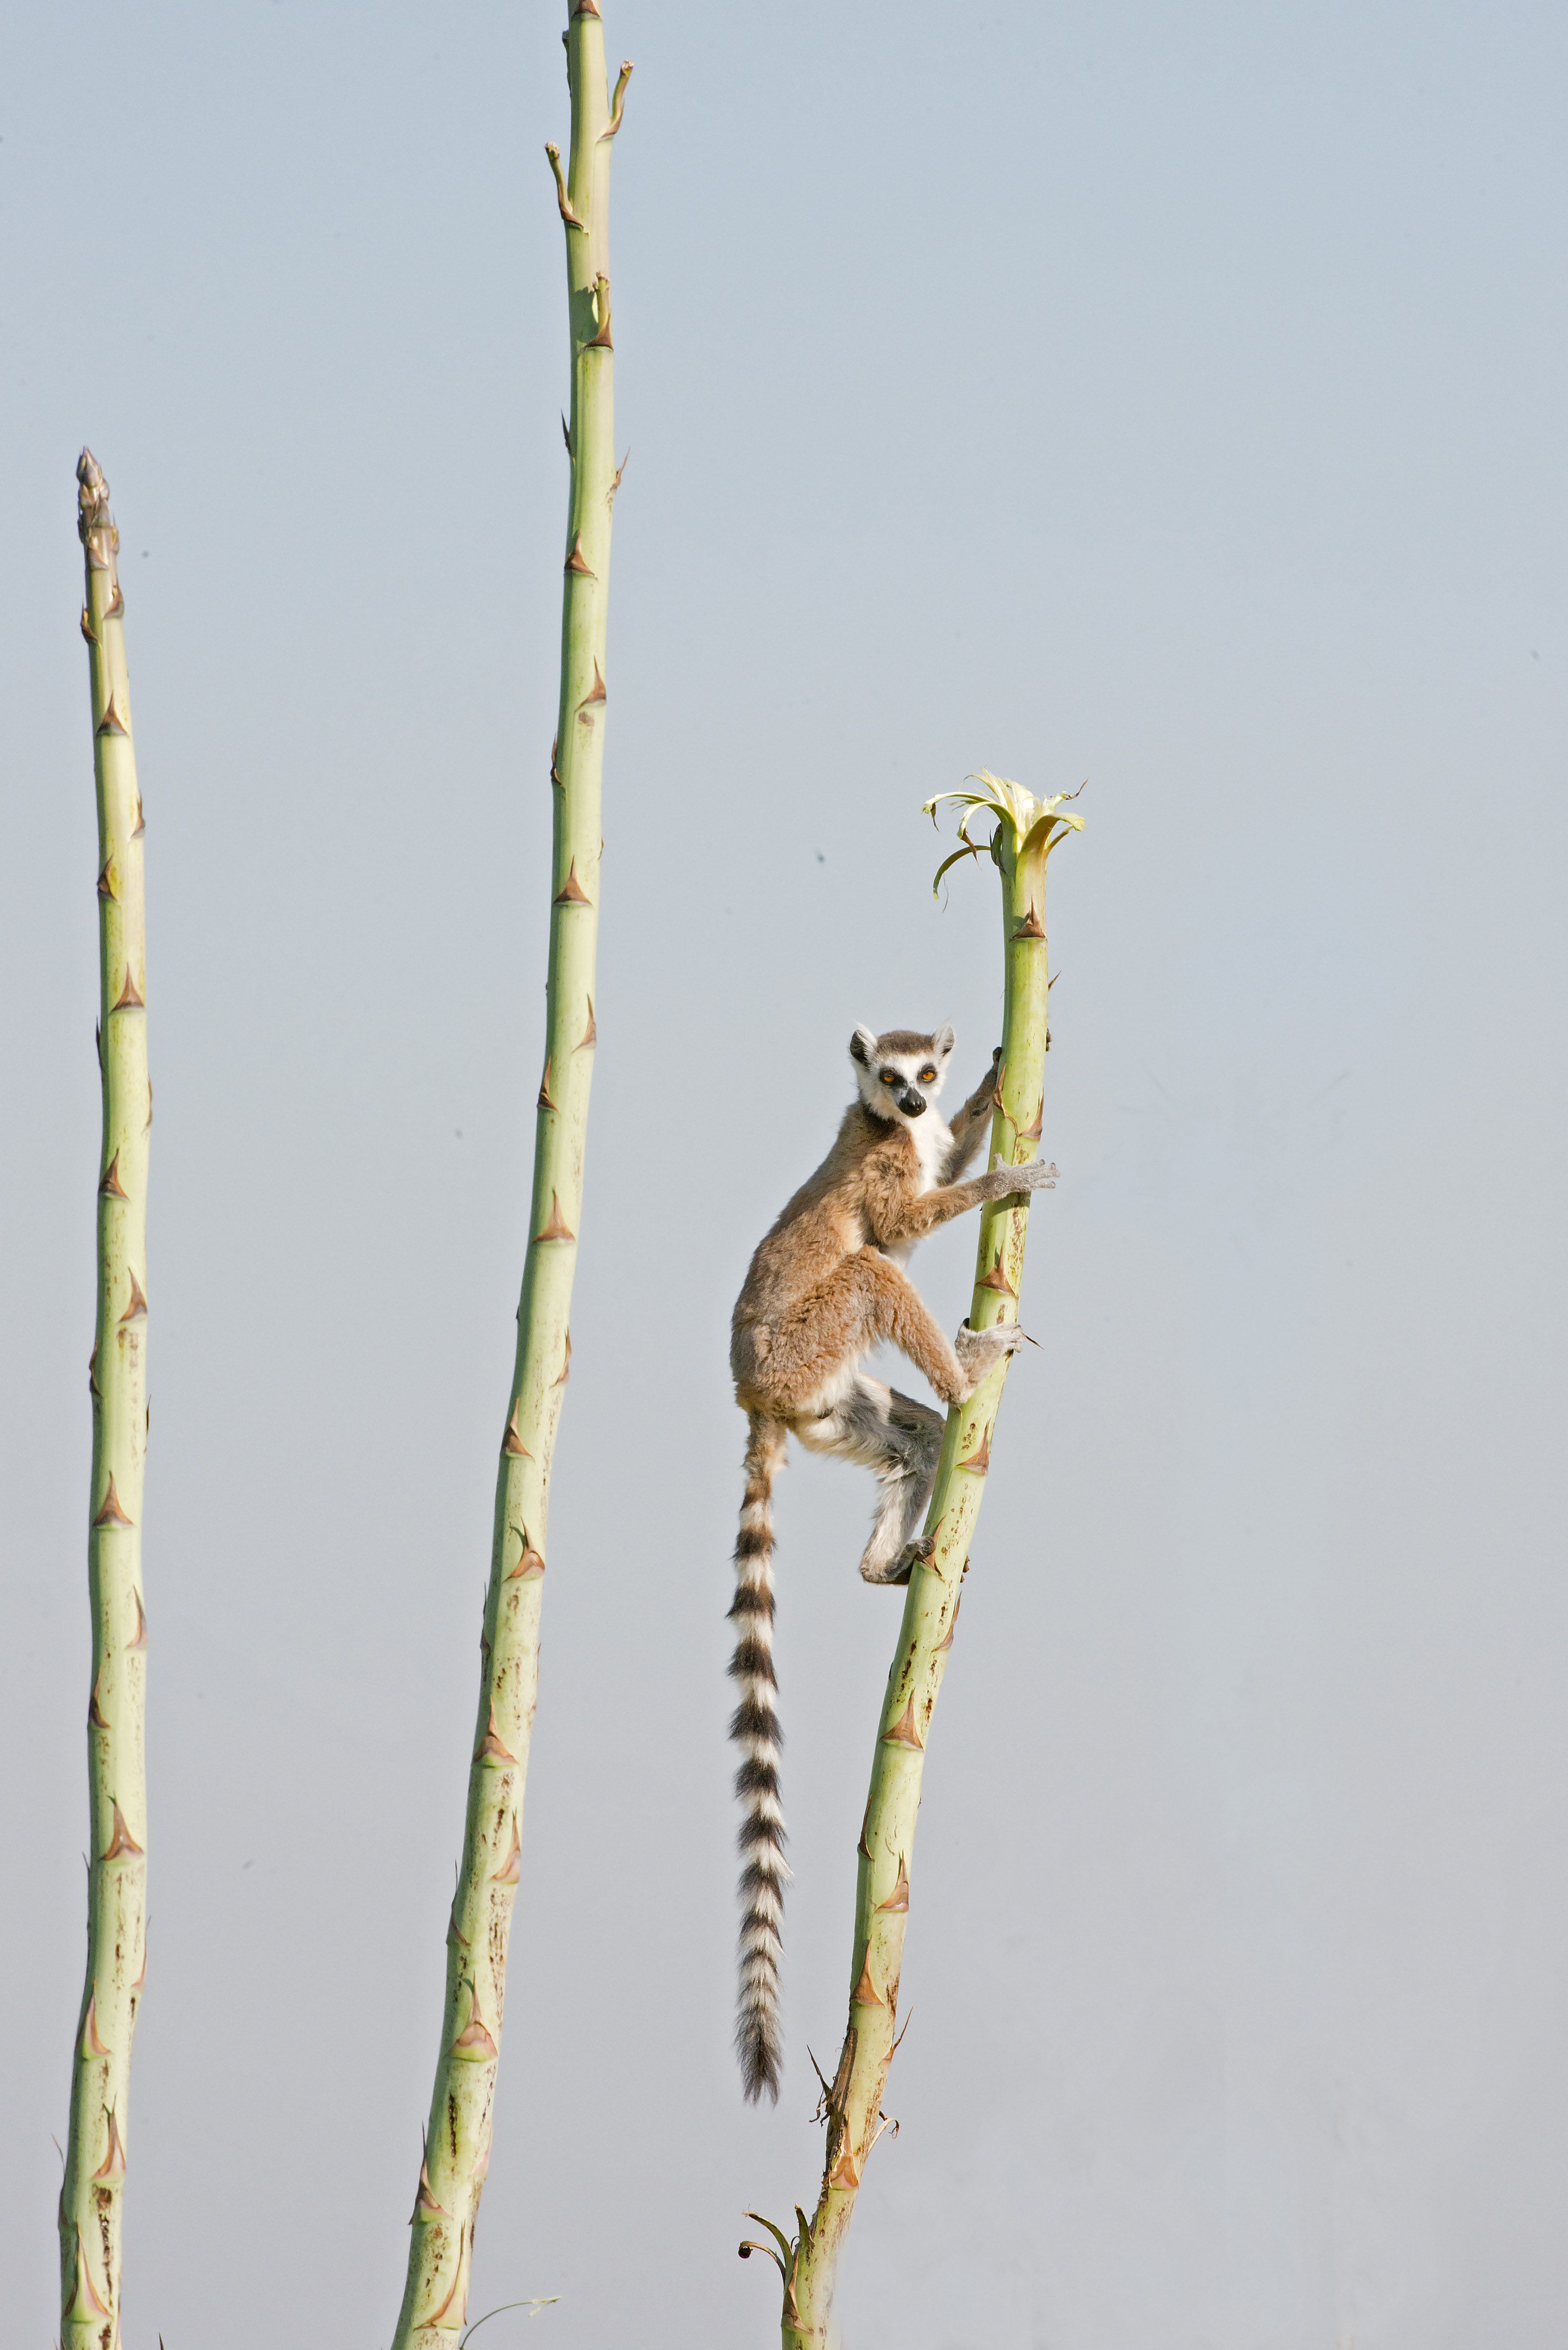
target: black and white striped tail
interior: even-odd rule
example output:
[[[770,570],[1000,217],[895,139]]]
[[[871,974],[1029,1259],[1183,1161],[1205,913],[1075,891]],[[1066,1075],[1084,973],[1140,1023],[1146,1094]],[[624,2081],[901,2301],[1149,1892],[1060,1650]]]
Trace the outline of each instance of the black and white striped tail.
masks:
[[[784,1832],[779,1794],[780,1731],[772,1650],[774,1608],[772,1487],[786,1449],[783,1424],[753,1416],[745,1457],[745,1485],[735,1557],[736,1590],[730,1615],[737,1626],[737,1644],[729,1669],[741,1690],[730,1733],[742,1753],[734,1785],[742,1809],[738,1841],[744,1863],[739,1882],[742,1913],[739,1950],[740,1980],[735,2043],[748,2100],[778,2095],[781,2058],[778,1990],[784,1886],[790,1873],[784,1858]]]

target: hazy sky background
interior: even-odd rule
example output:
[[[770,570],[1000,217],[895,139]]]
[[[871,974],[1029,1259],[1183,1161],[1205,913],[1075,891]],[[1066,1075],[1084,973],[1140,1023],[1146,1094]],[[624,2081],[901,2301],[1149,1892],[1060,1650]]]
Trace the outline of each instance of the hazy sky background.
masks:
[[[742,2109],[730,2055],[729,1553],[742,1430],[726,1384],[727,1315],[754,1239],[829,1140],[852,1027],[953,1020],[969,1074],[995,1040],[1000,961],[988,868],[931,903],[938,844],[918,805],[988,764],[1040,791],[1088,785],[1087,827],[1054,861],[1046,1147],[1064,1170],[1034,1216],[1024,1320],[1043,1342],[1008,1386],[961,1637],[936,1723],[888,2108],[842,2292],[846,2350],[1529,2350],[1568,2337],[1568,1592],[1562,1574],[1567,25],[1559,7],[1153,5],[1147,0],[711,9],[603,0],[611,57],[634,57],[614,167],[618,437],[631,457],[615,521],[599,1045],[540,1699],[475,2314],[524,2293],[561,2295],[485,2340],[567,2350],[723,2350],[777,2337],[771,2268],[734,2257],[742,2210],[811,2201],[820,2143],[806,2043],[836,2048],[849,1967],[853,1848],[898,1600],[861,1586],[863,1473],[798,1457],[781,1490],[781,1673],[795,1882],[787,1950],[786,2093],[776,2114]],[[126,2350],[381,2350],[390,2333],[439,2015],[541,1057],[549,754],[566,469],[556,411],[566,392],[562,234],[542,148],[566,134],[559,8],[105,1],[12,9],[0,140],[4,220],[5,1635],[0,1643],[2,2231],[8,2342],[54,2339],[54,2200],[80,1990],[96,869],[73,483],[88,439],[109,473],[122,545],[151,891],[151,1961],[130,2117]],[[966,1300],[973,1228],[956,1227],[915,1261],[955,1324]]]

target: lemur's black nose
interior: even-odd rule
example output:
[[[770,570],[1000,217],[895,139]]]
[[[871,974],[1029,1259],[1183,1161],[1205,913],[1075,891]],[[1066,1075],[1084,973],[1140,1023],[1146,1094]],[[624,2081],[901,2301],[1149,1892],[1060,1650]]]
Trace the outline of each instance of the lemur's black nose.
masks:
[[[899,1094],[898,1105],[907,1116],[915,1117],[922,1114],[927,1105],[923,1097],[910,1087]]]

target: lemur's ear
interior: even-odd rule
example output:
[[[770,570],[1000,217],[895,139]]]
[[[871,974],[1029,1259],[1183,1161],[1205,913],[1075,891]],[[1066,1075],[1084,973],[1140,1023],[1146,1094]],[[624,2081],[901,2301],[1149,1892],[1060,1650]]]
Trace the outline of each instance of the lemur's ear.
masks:
[[[877,1049],[877,1040],[874,1033],[862,1025],[856,1028],[850,1041],[849,1049],[851,1058],[863,1066],[869,1066],[871,1059]]]
[[[944,1057],[950,1055],[956,1042],[955,1033],[950,1024],[944,1024],[936,1033],[932,1039],[933,1048],[938,1055]]]

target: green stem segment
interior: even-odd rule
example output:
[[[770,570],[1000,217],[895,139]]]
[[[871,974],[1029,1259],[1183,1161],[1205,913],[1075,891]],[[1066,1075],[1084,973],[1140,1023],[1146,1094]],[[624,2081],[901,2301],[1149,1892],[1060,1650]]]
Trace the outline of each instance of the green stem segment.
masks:
[[[146,1195],[151,1100],[147,1065],[142,814],[135,771],[115,530],[106,481],[87,450],[78,467],[87,598],[80,623],[89,651],[98,813],[102,1133],[97,1222],[98,1298],[90,1377],[93,1435],[88,1555],[93,1676],[88,1718],[90,1815],[88,1962],[76,2041],[65,2175],[59,2204],[62,2350],[114,2350],[119,2339],[122,2218],[132,2039],[145,1969],[146,1791],[144,1760],[144,1693],[147,1646],[140,1535],[147,1418]]]
[[[594,999],[601,842],[600,810],[611,513],[618,482],[613,455],[613,369],[607,246],[609,166],[629,65],[623,66],[613,112],[607,99],[602,25],[595,0],[576,0],[566,38],[571,103],[570,162],[565,174],[551,149],[566,245],[571,344],[570,489],[566,549],[559,719],[550,775],[554,814],[545,1062],[538,1098],[529,1243],[518,1315],[518,1346],[497,1478],[493,1552],[482,1641],[482,1674],[460,1875],[450,1918],[442,2035],[415,2204],[407,2281],[392,2350],[451,2350],[464,2328],[476,2214],[489,2158],[511,1917],[519,1877],[523,1799],[535,1700],[550,1467],[570,1355],[568,1316],[580,1225],[586,1133],[596,1034]]]
[[[857,1877],[848,2022],[836,2074],[826,2098],[826,2142],[824,2178],[815,2211],[792,2240],[783,2236],[783,2350],[826,2350],[837,2266],[867,2160],[883,2126],[881,2101],[897,2036],[897,2007],[926,1744],[955,1628],[971,1536],[984,1492],[992,1438],[1007,1368],[1005,1358],[963,1406],[950,1410],[926,1528],[930,1556],[912,1572],[879,1722],[868,1799],[857,1850]],[[980,801],[999,818],[991,849],[1002,880],[1005,983],[1004,1033],[988,1165],[1021,1165],[1034,1158],[1041,1131],[1047,1032],[1046,862],[1051,847],[1075,821],[1024,796],[998,801],[987,794]],[[1027,1228],[1028,1205],[1019,1199],[982,1208],[970,1320],[978,1329],[1016,1320]],[[1043,806],[1047,821],[1027,822]]]

